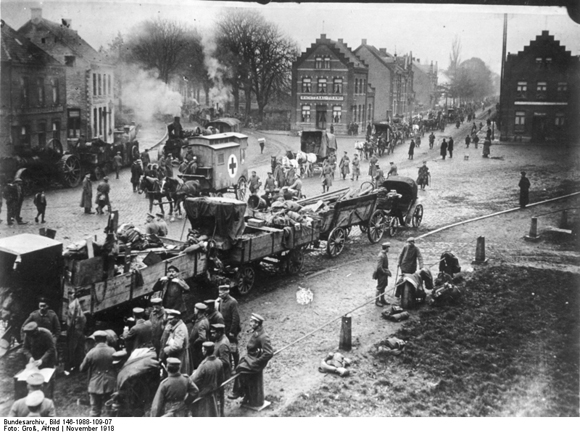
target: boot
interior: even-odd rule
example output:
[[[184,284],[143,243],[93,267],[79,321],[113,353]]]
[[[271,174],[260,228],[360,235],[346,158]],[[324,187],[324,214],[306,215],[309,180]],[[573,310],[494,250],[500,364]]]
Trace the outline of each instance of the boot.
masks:
[[[385,306],[384,305],[383,301],[383,297],[380,291],[377,290],[375,293],[375,305],[381,307]]]

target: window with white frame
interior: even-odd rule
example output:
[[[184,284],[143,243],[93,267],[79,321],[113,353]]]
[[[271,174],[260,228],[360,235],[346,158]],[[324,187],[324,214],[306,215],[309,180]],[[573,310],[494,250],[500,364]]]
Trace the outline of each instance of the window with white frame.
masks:
[[[325,78],[319,78],[318,81],[318,86],[317,93],[326,93],[327,91],[327,79]]]
[[[333,93],[338,94],[342,93],[343,86],[343,82],[342,78],[335,78],[333,81]]]
[[[342,110],[340,105],[335,105],[334,107],[333,105],[332,118],[332,122],[335,123],[340,123],[341,121]]]
[[[301,113],[302,120],[301,121],[306,123],[310,123],[311,119],[311,107],[308,105],[304,105],[306,106],[302,106]]]
[[[546,99],[547,89],[547,82],[542,82],[537,82],[536,97],[538,99]]]
[[[316,57],[315,60],[315,69],[322,69],[323,64],[322,57]]]
[[[527,82],[525,81],[521,81],[517,83],[516,94],[516,98],[521,98],[523,99],[527,97]]]
[[[324,60],[324,69],[330,69],[330,59],[331,61],[330,57],[325,57]]]
[[[312,89],[312,82],[311,78],[303,78],[302,81],[302,92],[305,93],[311,93]]]
[[[564,113],[556,113],[555,119],[555,123],[556,127],[563,127],[565,123],[565,117]]]
[[[518,132],[523,132],[525,129],[525,112],[523,111],[519,111],[515,113],[515,131]]]

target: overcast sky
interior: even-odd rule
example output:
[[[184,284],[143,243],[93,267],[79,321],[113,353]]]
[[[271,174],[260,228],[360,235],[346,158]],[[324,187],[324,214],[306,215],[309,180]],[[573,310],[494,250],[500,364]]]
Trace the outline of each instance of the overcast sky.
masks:
[[[19,0],[1,0],[1,16],[8,24],[17,29],[30,19],[30,7],[42,7],[44,18],[57,22],[62,18],[72,18],[72,28],[96,49],[107,45],[118,32],[126,33],[129,28],[140,21],[160,16],[165,18],[187,22],[203,33],[211,31],[212,25],[227,8],[237,7],[252,8],[260,12],[270,21],[274,22],[304,50],[322,33],[335,40],[341,38],[353,49],[359,46],[363,38],[378,48],[386,48],[391,53],[403,54],[410,51],[424,63],[438,61],[440,68],[447,68],[453,37],[459,36],[462,46],[462,60],[478,56],[496,72],[500,72],[502,41],[503,13],[508,13],[508,52],[517,52],[544,30],[548,30],[575,55],[580,55],[580,25],[573,22],[563,8],[438,5],[392,5],[328,3],[324,4],[270,4],[265,6],[231,2],[208,2],[177,0],[148,0],[137,2],[133,0],[69,1],[47,0],[40,2],[30,2]]]

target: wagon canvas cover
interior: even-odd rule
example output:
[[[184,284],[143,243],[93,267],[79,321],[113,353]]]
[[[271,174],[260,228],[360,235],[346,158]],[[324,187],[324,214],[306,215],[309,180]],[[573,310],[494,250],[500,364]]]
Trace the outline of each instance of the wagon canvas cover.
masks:
[[[208,221],[215,225],[215,234],[230,238],[233,242],[242,236],[245,229],[245,224],[244,217],[247,205],[245,202],[233,199],[221,197],[201,197],[199,198],[189,198],[185,201],[184,206],[189,220],[193,228],[201,227],[203,226],[207,227]]]

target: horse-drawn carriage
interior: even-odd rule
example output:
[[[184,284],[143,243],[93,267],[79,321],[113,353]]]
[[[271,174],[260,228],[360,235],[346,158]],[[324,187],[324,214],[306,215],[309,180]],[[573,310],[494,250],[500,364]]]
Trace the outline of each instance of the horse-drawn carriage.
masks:
[[[419,203],[418,192],[418,186],[414,180],[410,178],[401,176],[390,177],[379,186],[384,188],[387,192],[386,197],[382,197],[377,208],[381,209],[386,217],[386,224],[389,226],[385,229],[391,237],[394,236],[399,226],[399,217],[400,215],[406,224],[416,228],[420,226],[424,212],[423,205]],[[389,193],[394,191],[398,194]]]
[[[301,152],[307,155],[313,153],[316,157],[316,161],[311,163],[313,166],[313,172],[315,167],[319,168],[323,161],[329,157],[332,154],[336,155],[338,150],[336,136],[324,130],[305,130],[301,132],[300,139],[300,148]]]

